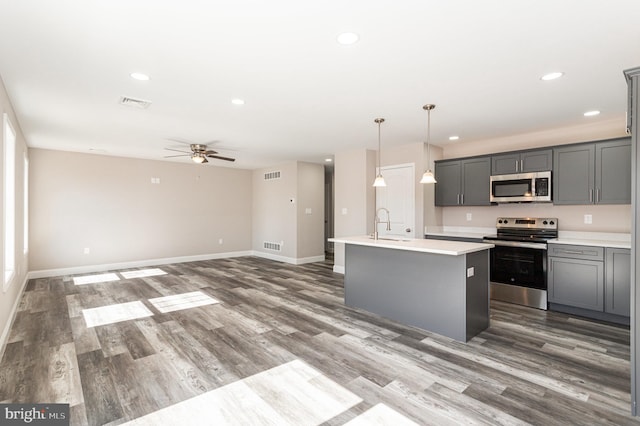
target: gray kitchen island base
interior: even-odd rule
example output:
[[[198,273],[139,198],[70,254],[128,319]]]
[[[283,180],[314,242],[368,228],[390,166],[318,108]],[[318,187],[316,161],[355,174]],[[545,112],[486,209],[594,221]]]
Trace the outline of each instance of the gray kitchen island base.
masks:
[[[345,250],[345,303],[349,306],[363,309],[399,322],[443,335],[459,341],[466,342],[489,326],[489,249],[456,256],[347,244]]]

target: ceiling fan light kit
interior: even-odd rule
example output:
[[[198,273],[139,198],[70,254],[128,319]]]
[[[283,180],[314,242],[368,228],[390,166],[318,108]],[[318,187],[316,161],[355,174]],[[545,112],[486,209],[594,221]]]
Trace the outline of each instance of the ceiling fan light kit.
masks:
[[[182,157],[190,157],[193,162],[200,164],[207,163],[209,162],[207,158],[209,158],[233,162],[235,161],[235,158],[227,157],[218,155],[218,152],[213,150],[207,149],[207,145],[203,144],[190,144],[189,146],[192,152],[183,151],[170,148],[165,148],[166,150],[178,152],[183,153],[179,155],[164,156],[165,158]]]

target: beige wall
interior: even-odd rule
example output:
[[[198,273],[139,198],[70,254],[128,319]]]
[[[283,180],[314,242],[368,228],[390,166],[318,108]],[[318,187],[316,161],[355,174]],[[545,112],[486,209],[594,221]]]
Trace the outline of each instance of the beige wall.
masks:
[[[16,268],[14,276],[6,289],[2,290],[2,283],[0,283],[0,358],[4,349],[10,326],[21,294],[21,290],[26,281],[29,268],[28,255],[24,253],[24,176],[24,170],[23,166],[25,154],[28,154],[26,142],[3,83],[0,78],[0,139],[4,137],[2,127],[2,116],[6,112],[16,134],[16,161],[15,165],[16,179],[15,199],[16,207],[15,218],[16,216],[15,237],[16,245],[15,250]],[[4,164],[3,159],[0,163],[0,203],[4,203]],[[2,236],[1,245],[4,240],[4,226],[0,225],[0,232]],[[0,262],[4,272],[4,250]]]
[[[325,174],[323,165],[303,162],[298,162],[298,174],[297,189],[298,199],[296,204],[297,208],[297,251],[296,258],[301,259],[310,258],[318,256],[324,256],[324,206]]]
[[[294,263],[304,262],[308,258],[324,257],[324,170],[322,165],[302,162],[292,162],[277,166],[253,171],[253,182],[254,192],[252,216],[253,230],[253,250],[266,256]],[[265,249],[264,242],[281,243],[281,252]],[[280,170],[281,175],[280,179],[264,180],[264,174]],[[311,208],[311,214],[305,214],[307,208]]]
[[[631,232],[631,205],[557,206],[541,203],[531,204],[510,204],[482,207],[441,207],[441,225],[448,226],[494,227],[497,217],[525,216],[542,217],[558,217],[560,231]],[[480,141],[474,141],[445,145],[442,158],[455,158],[476,155],[480,155],[524,149],[621,137],[625,137],[625,119],[621,118],[590,124],[541,131]],[[593,224],[584,224],[584,214],[592,214]],[[472,220],[467,222],[466,213],[472,213]]]
[[[339,237],[370,234],[373,230],[373,223],[375,211],[375,192],[372,184],[375,177],[377,160],[376,151],[363,149],[359,149],[336,153],[334,161],[335,166],[334,179],[335,183],[334,200],[334,236]],[[334,270],[339,271],[344,267],[344,244],[334,244]]]
[[[31,149],[31,247],[30,266],[32,271],[36,271],[74,267],[245,251],[251,250],[251,200],[252,194],[251,171],[203,165],[134,159],[36,149]],[[160,178],[160,184],[151,184],[152,177]],[[90,248],[90,254],[84,254],[84,248]]]

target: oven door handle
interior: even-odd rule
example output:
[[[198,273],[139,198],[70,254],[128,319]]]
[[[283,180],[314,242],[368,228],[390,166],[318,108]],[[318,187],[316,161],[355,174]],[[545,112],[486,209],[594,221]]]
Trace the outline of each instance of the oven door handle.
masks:
[[[538,243],[518,242],[510,241],[494,240],[490,240],[484,239],[483,242],[493,244],[496,246],[517,247],[522,248],[529,248],[542,250],[546,250],[548,246],[544,243]]]

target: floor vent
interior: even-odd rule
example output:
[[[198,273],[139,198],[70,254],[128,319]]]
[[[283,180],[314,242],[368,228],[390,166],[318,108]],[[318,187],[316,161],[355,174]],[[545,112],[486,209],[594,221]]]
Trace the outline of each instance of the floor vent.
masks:
[[[266,249],[274,251],[281,251],[281,245],[280,243],[268,242],[264,242],[263,245],[264,249]]]
[[[281,177],[281,171],[271,171],[273,172],[268,172],[264,174],[264,180],[269,180],[280,179]]]
[[[152,102],[150,101],[149,101],[122,96],[120,99],[119,103],[122,105],[138,109],[146,109],[150,106]]]

